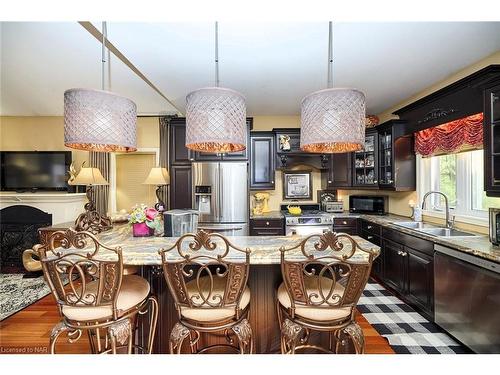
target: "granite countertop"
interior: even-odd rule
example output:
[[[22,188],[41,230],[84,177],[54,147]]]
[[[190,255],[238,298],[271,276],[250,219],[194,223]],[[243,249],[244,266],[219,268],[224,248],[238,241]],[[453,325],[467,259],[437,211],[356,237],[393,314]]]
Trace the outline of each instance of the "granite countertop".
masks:
[[[281,219],[285,217],[281,211],[269,211],[271,212],[263,213],[258,215],[251,213],[250,215],[250,219]]]
[[[112,230],[102,233],[97,236],[102,243],[109,247],[114,247],[121,246],[125,265],[161,265],[161,260],[158,251],[163,248],[169,248],[174,245],[179,237],[132,237],[130,225],[116,225]],[[279,249],[283,246],[286,248],[296,247],[305,236],[228,236],[227,239],[235,246],[241,249],[247,248],[251,251],[250,262],[253,265],[263,265],[280,264],[280,253]],[[379,253],[379,247],[357,236],[353,236],[359,246],[366,250]],[[235,250],[231,250],[227,259],[235,261],[244,259],[244,254]],[[180,259],[175,249],[168,253],[167,259],[178,260]],[[368,254],[358,249],[352,259],[355,260]],[[295,250],[290,252],[292,260],[295,254],[299,260],[304,258]],[[313,246],[315,241],[311,240],[308,248],[313,251]],[[346,243],[343,251],[350,251],[350,245]],[[215,240],[218,248],[223,245],[222,241]],[[85,248],[77,251],[86,254],[89,249]],[[185,240],[186,246],[192,240]]]
[[[417,230],[396,225],[397,222],[407,222],[412,220],[407,217],[392,214],[386,215],[376,215],[354,214],[348,212],[344,213],[332,214],[336,218],[345,217],[353,217],[360,218],[391,229],[430,241],[434,243],[486,259],[500,263],[500,247],[494,246],[489,240],[488,235],[466,231],[475,234],[475,236],[459,237],[438,237]],[[430,228],[433,225],[429,224]]]

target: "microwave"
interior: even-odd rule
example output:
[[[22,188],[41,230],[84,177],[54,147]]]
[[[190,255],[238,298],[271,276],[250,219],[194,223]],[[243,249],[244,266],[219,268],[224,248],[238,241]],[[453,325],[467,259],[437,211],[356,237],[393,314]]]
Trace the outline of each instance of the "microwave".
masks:
[[[489,208],[489,232],[490,242],[494,245],[499,246],[500,244],[500,208]]]
[[[349,195],[349,210],[351,213],[374,214],[379,215],[383,215],[387,214],[388,210],[388,197],[386,196],[366,195],[368,196],[360,195]]]

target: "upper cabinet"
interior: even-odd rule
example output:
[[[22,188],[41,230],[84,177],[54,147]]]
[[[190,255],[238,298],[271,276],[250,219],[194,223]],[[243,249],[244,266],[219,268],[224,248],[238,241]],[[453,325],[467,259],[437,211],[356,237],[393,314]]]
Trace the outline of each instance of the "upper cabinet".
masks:
[[[366,131],[365,140],[365,146],[364,150],[355,152],[353,158],[353,186],[358,187],[363,187],[378,188],[378,134],[376,128],[372,128]]]
[[[406,122],[398,120],[391,120],[376,127],[378,134],[378,184],[380,189],[403,191],[412,191],[416,189],[416,159],[414,149],[414,139],[413,135],[403,135],[405,131]]]
[[[484,160],[485,166],[485,184],[484,188],[486,195],[500,197],[500,83],[498,85],[485,89],[484,98],[484,145],[485,155]]]
[[[273,132],[252,132],[250,136],[250,190],[269,190],[275,188],[275,137]]]
[[[329,155],[329,164],[328,171],[322,175],[323,182],[326,178],[326,183],[323,183],[323,188],[329,189],[338,188],[347,188],[352,186],[352,153],[337,153]]]
[[[170,140],[169,144],[170,158],[170,164],[176,164],[174,165],[185,164],[190,164],[194,160],[192,151],[185,147],[186,135],[185,118],[172,118],[170,124]]]

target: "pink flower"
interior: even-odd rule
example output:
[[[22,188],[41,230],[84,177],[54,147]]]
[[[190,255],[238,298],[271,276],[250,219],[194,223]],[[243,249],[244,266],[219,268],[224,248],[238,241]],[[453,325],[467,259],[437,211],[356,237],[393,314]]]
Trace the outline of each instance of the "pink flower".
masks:
[[[147,208],[145,212],[147,220],[154,220],[157,215],[158,215],[158,211],[157,211],[153,208]]]

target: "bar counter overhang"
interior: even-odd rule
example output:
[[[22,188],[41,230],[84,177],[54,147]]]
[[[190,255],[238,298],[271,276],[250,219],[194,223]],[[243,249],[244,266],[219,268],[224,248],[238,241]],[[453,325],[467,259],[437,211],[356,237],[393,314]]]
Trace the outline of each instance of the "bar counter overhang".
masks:
[[[250,270],[248,285],[251,291],[251,298],[249,314],[249,319],[253,332],[255,353],[280,353],[280,331],[278,323],[276,304],[276,291],[282,281],[280,265],[280,247],[290,248],[300,243],[304,236],[235,236],[227,238],[232,244],[241,249],[250,249]],[[154,344],[153,353],[169,353],[169,338],[172,328],[178,320],[178,316],[161,268],[161,258],[158,252],[161,248],[169,248],[175,244],[179,237],[132,237],[130,225],[116,225],[112,230],[96,235],[100,242],[107,246],[114,247],[122,247],[124,266],[139,266],[138,274],[147,279],[151,285],[152,291],[158,298],[159,306],[159,315]],[[224,334],[216,335],[212,334],[200,337],[200,346],[205,346],[226,342]],[[138,325],[138,332],[136,340],[140,342],[147,339],[148,323],[144,318]],[[379,251],[379,247],[357,236],[352,236],[363,249]],[[85,248],[80,251],[85,252]]]

